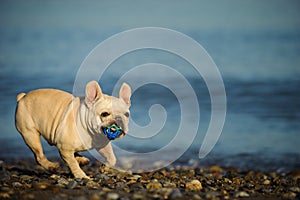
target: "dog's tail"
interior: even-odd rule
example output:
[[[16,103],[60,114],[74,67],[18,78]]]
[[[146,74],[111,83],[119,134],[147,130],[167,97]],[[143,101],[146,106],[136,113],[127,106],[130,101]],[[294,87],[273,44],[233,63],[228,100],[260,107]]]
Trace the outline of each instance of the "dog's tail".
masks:
[[[17,102],[18,102],[27,94],[25,93],[21,93],[19,94],[18,94],[16,98]]]

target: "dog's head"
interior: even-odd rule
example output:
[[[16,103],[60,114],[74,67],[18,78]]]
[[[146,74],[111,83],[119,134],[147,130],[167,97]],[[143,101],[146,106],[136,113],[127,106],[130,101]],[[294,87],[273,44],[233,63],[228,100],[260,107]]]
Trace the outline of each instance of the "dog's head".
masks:
[[[128,125],[129,121],[130,113],[129,109],[131,104],[130,99],[131,93],[131,89],[129,85],[125,83],[121,86],[119,93],[119,98],[103,94],[101,89],[99,85],[96,81],[90,81],[86,86],[86,90],[85,103],[88,109],[87,120],[87,125],[89,130],[94,133],[103,133],[103,129],[114,124],[121,128],[122,132],[118,138],[124,136],[128,131]]]

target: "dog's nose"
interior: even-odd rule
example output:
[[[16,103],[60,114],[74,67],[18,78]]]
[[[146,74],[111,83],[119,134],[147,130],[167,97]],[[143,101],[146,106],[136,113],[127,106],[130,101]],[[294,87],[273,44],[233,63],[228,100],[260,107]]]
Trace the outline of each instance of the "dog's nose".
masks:
[[[123,129],[124,127],[123,121],[121,117],[120,116],[116,116],[115,119],[115,123],[120,127]]]

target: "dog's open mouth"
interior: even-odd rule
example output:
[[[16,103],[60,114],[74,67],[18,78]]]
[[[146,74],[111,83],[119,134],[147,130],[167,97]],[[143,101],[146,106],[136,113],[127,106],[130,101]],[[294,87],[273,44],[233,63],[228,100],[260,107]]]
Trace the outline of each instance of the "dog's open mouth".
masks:
[[[125,133],[122,129],[121,127],[114,123],[112,124],[111,125],[106,127],[102,127],[103,133],[106,135],[109,140],[113,140],[118,138],[124,135],[125,135]]]

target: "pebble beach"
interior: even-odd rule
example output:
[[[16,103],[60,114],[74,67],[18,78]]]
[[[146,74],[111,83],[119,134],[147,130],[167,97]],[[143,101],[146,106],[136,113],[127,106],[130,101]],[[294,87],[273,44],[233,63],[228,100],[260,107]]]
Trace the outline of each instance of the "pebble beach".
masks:
[[[89,165],[83,167],[84,170],[91,179],[75,179],[64,164],[61,163],[61,168],[55,172],[50,172],[35,164],[34,159],[14,160],[16,161],[0,161],[0,199],[48,199],[63,200],[67,199],[90,200],[97,200],[101,199],[114,200],[128,200],[133,199],[137,200],[150,199],[211,199],[215,200],[220,199],[268,199],[272,200],[283,199],[300,199],[300,171],[294,171],[287,173],[252,171],[253,170],[244,171],[231,167],[222,168],[222,167],[215,165],[203,167],[187,166],[170,166],[153,172],[135,173],[128,171],[120,171],[108,168],[97,162],[93,162]]]

